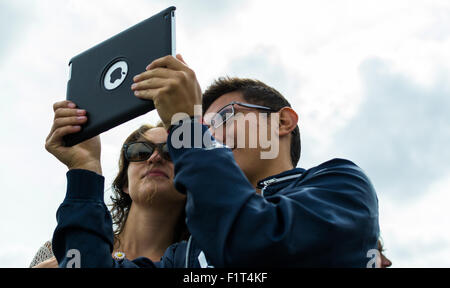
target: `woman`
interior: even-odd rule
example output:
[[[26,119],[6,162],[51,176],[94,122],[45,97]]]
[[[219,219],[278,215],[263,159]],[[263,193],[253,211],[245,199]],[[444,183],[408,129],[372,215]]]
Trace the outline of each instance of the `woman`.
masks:
[[[132,259],[143,256],[158,262],[169,245],[182,240],[187,240],[188,232],[184,221],[185,217],[184,210],[186,196],[176,191],[173,184],[174,168],[167,151],[158,151],[152,145],[166,142],[167,133],[163,127],[153,127],[149,125],[143,125],[126,139],[120,155],[119,166],[119,172],[114,181],[112,187],[114,193],[112,210],[113,224],[116,225],[114,246],[116,251],[122,251]],[[153,148],[153,154],[134,154],[142,150],[147,152]]]
[[[99,136],[72,147],[64,147],[62,139],[64,135],[79,131],[80,125],[87,121],[86,112],[78,109],[70,101],[62,101],[54,104],[55,118],[54,123],[46,142],[46,149],[61,161],[68,166],[68,190],[66,198],[58,211],[58,224],[53,239],[53,250],[59,261],[61,267],[68,263],[65,247],[78,248],[81,252],[82,263],[88,266],[139,267],[172,267],[199,266],[194,263],[187,263],[186,255],[198,256],[201,252],[190,240],[188,248],[186,241],[188,234],[185,222],[184,208],[187,196],[176,191],[173,184],[174,168],[166,147],[167,132],[164,128],[144,125],[135,131],[125,140],[119,161],[119,171],[113,183],[112,221],[115,226],[113,238],[109,232],[113,230],[109,212],[104,208],[102,186],[104,179],[101,175]],[[57,261],[49,260],[54,266]],[[114,260],[111,262],[111,252]]]
[[[392,261],[384,254],[385,250],[382,238],[380,237],[377,243],[377,249],[379,252],[379,259],[377,259],[377,267],[380,268],[390,268],[388,267],[392,266]]]

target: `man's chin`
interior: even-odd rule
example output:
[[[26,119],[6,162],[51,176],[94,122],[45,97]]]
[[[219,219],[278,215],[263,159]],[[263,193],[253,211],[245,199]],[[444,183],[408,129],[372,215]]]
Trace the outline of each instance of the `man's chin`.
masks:
[[[251,159],[248,159],[248,150],[246,154],[246,150],[241,148],[233,148],[232,151],[234,158],[237,164],[241,169],[241,170],[246,166],[245,163],[246,163]]]
[[[236,159],[236,155],[242,154],[240,153],[241,151],[241,149],[237,148],[230,148]]]

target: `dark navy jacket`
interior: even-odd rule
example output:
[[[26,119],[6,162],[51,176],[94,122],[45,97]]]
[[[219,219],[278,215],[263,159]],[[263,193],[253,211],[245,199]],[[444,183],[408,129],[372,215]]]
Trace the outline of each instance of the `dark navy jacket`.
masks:
[[[145,258],[119,261],[112,259],[113,237],[111,217],[103,201],[103,177],[89,171],[75,170],[67,172],[68,184],[67,196],[57,212],[58,225],[53,236],[53,249],[60,266],[64,267],[70,259],[66,254],[69,249],[77,248],[81,253],[81,267],[186,267],[186,254],[189,267],[366,267],[368,251],[375,248],[379,234],[378,217],[378,202],[374,188],[362,170],[349,160],[334,159],[308,170],[296,168],[260,181],[262,195],[258,195],[235,162],[231,150],[216,143],[205,126],[195,122],[190,124],[192,136],[197,128],[211,138],[212,143],[196,148],[179,148],[175,141],[179,135],[173,128],[168,137],[169,151],[175,166],[175,186],[181,193],[187,193],[186,220],[192,236],[189,242],[176,243],[168,248],[160,262],[154,263]]]
[[[175,166],[175,185],[178,191],[187,193],[186,213],[188,229],[213,266],[218,267],[305,267],[366,267],[368,260],[367,255],[370,249],[375,249],[379,233],[377,196],[371,182],[361,169],[348,160],[334,159],[306,171],[298,168],[265,179],[258,184],[264,186],[262,196],[256,192],[236,163],[231,150],[219,146],[209,133],[208,127],[197,122],[192,122],[172,129],[168,136],[169,150]],[[174,148],[180,146],[179,141],[191,142],[192,147],[200,146],[195,141],[195,134],[200,130],[209,143],[202,142],[202,148]],[[179,131],[188,131],[190,126],[190,136],[187,140]]]
[[[176,243],[168,247],[160,262],[153,262],[147,258],[141,257],[130,261],[129,259],[117,260],[112,258],[113,244],[113,229],[111,216],[104,202],[104,177],[90,171],[75,169],[67,172],[67,194],[57,213],[57,220],[58,224],[54,232],[52,243],[52,249],[60,267],[73,267],[71,261],[74,256],[68,252],[72,249],[77,249],[80,253],[81,267],[98,267],[135,268],[139,267],[154,268],[200,268],[208,266],[206,258],[193,239]]]

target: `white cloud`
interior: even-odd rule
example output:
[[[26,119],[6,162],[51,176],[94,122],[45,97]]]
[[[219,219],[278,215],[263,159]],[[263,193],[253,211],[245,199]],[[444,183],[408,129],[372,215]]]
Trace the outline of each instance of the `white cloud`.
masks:
[[[372,177],[378,191],[388,194],[398,199],[411,198],[422,194],[428,185],[444,176],[449,169],[450,154],[447,148],[447,144],[450,140],[450,118],[445,107],[449,107],[450,86],[439,79],[432,85],[426,87],[416,83],[404,75],[393,72],[389,64],[379,59],[369,59],[361,65],[361,75],[364,85],[364,99],[358,113],[344,129],[336,134],[336,145],[340,152],[360,163]]]
[[[380,224],[385,244],[386,254],[393,262],[393,267],[449,267],[450,261],[450,233],[447,232],[450,225],[450,216],[448,212],[448,203],[450,203],[450,195],[447,188],[450,187],[450,173],[445,177],[435,182],[419,197],[414,199],[411,204],[409,201],[399,202],[387,196],[380,195]]]

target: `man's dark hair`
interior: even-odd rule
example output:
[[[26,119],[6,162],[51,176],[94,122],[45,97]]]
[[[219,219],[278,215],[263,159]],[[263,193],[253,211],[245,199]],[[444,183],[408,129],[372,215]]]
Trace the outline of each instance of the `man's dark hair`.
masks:
[[[207,88],[203,94],[202,107],[203,105],[203,115],[214,101],[223,95],[232,92],[241,92],[244,100],[252,104],[264,106],[271,108],[277,111],[286,106],[291,107],[290,103],[275,89],[258,80],[242,78],[221,77],[217,79]],[[300,158],[301,150],[301,144],[299,127],[298,126],[292,131],[291,140],[291,147],[290,154],[292,163],[295,168]]]

